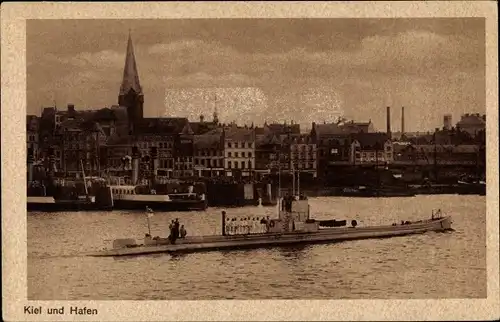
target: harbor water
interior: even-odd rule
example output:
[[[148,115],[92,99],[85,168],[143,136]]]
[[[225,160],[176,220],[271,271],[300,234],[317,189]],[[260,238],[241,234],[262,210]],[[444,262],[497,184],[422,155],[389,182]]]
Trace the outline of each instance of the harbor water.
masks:
[[[143,238],[148,229],[146,215],[141,212],[119,212],[28,213],[28,300],[142,300],[253,299],[425,299],[448,298],[486,298],[486,196],[437,195],[408,198],[350,198],[326,197],[310,199],[312,217],[318,219],[356,219],[360,225],[389,224],[403,220],[416,220],[431,216],[432,210],[441,209],[443,213],[452,215],[454,233],[432,233],[386,239],[364,240],[330,244],[233,251],[197,253],[171,256],[166,254],[118,258],[100,258],[85,256],[86,253],[110,247],[115,238]],[[221,211],[225,210],[230,215],[250,216],[265,213],[272,217],[276,217],[276,208],[245,207],[224,209],[212,208],[199,212],[156,213],[150,220],[152,235],[167,237],[169,222],[177,217],[186,227],[189,235],[221,234]]]

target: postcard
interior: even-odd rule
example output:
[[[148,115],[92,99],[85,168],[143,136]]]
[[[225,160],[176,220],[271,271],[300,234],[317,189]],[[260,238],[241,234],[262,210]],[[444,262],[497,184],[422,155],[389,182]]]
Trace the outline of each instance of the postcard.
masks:
[[[10,321],[94,321],[315,320],[487,320],[499,318],[498,95],[497,12],[493,2],[220,2],[46,3],[9,3],[2,5],[2,199],[3,319]]]

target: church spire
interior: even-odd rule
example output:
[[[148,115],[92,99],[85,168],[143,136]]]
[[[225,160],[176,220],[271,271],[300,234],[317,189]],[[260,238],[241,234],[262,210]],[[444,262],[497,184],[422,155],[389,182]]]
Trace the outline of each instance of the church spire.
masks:
[[[137,94],[142,94],[142,89],[140,85],[139,78],[138,70],[137,69],[130,29],[129,30],[129,35],[127,47],[125,63],[122,83],[120,89],[120,95],[124,95],[128,94],[131,89]]]
[[[130,30],[129,31],[129,35],[124,69],[123,78],[118,97],[118,102],[119,106],[127,107],[127,112],[129,124],[129,130],[131,133],[135,133],[138,124],[142,121],[144,113],[143,114],[144,96],[139,81],[139,77],[137,69],[133,47]]]

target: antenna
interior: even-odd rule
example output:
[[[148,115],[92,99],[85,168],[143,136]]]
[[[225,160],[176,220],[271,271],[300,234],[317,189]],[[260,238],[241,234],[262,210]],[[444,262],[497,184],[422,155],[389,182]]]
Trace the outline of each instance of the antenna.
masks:
[[[215,90],[214,97],[214,109],[217,114],[217,93]]]

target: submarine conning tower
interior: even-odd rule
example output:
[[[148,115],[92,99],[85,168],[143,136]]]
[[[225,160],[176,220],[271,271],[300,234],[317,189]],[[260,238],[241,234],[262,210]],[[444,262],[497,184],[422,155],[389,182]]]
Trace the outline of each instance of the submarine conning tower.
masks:
[[[309,203],[307,199],[291,200],[291,206],[287,207],[285,199],[281,199],[279,205],[280,209],[279,214],[279,220],[281,224],[279,228],[282,232],[305,231],[317,231],[319,227],[313,222],[309,222],[310,216],[310,207]]]

